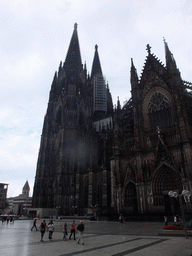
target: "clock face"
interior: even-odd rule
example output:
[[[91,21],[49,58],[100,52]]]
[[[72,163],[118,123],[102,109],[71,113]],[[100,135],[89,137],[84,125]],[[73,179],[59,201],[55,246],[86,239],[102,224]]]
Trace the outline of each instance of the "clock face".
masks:
[[[148,106],[149,113],[155,112],[165,109],[169,108],[170,106],[168,99],[166,96],[159,92],[155,92],[151,98],[149,103]]]

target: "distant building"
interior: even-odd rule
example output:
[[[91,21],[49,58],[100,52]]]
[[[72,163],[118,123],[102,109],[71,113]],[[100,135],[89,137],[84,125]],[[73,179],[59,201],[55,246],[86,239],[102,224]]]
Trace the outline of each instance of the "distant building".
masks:
[[[0,183],[0,213],[4,213],[3,212],[6,206],[6,201],[8,186],[8,184],[2,183]]]
[[[9,204],[9,213],[12,213],[18,215],[27,215],[27,211],[31,206],[32,201],[32,197],[29,197],[29,193],[30,189],[28,181],[26,181],[25,185],[23,187],[22,192],[19,196],[13,197],[8,198],[7,200]]]

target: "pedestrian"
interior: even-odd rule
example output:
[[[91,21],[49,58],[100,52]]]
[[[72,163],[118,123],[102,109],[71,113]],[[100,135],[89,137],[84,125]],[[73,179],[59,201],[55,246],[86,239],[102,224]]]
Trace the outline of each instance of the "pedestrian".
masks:
[[[65,222],[63,226],[63,240],[66,241],[67,240],[66,236],[68,235],[67,230],[67,223]]]
[[[76,240],[75,237],[76,228],[75,227],[75,220],[73,220],[73,223],[71,225],[71,233],[69,239],[70,241],[73,234],[74,237],[74,240]]]
[[[121,213],[119,217],[119,222],[122,223],[124,222],[124,218]]]
[[[38,220],[34,219],[33,225],[31,229],[32,232],[33,228],[37,229],[35,230],[38,231],[38,230],[36,226],[37,222],[37,221]]]
[[[166,225],[167,227],[168,223],[167,216],[164,216],[165,227]]]
[[[44,219],[42,223],[41,221],[40,228],[41,236],[41,240],[39,241],[43,241],[43,239],[45,232],[47,228],[47,225],[45,220]]]
[[[49,236],[49,240],[52,240],[52,236],[54,231],[54,226],[53,221],[52,219],[48,225]]]
[[[178,222],[177,221],[177,218],[174,214],[173,219],[174,217],[174,223]]]
[[[10,218],[10,223],[14,223],[14,217],[12,215]]]
[[[79,233],[79,237],[77,241],[78,245],[79,244],[81,243],[83,246],[84,244],[82,236],[83,237],[84,226],[83,221],[80,221],[80,223],[77,228],[77,229]]]

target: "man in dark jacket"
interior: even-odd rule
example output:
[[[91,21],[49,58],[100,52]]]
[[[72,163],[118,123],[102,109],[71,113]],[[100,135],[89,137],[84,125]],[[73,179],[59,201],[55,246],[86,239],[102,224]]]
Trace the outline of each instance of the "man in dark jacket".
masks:
[[[78,245],[79,244],[81,243],[83,246],[84,244],[83,239],[82,238],[84,229],[84,225],[82,221],[80,221],[80,223],[77,228],[77,229],[79,233],[79,237],[77,241]]]
[[[31,232],[35,226],[36,231],[38,231],[36,224],[37,220],[36,222],[36,219],[34,219],[33,225],[31,229]]]

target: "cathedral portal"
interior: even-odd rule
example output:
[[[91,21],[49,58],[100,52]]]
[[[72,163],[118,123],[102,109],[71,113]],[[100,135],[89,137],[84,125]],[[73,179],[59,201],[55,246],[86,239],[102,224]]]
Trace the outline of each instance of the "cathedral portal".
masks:
[[[177,214],[179,209],[179,204],[178,199],[169,197],[168,194],[169,191],[175,191],[179,193],[181,193],[183,188],[181,179],[181,175],[175,170],[165,164],[163,164],[156,172],[153,179],[152,187],[154,202],[154,206],[158,208],[160,212],[165,213],[169,215]]]

